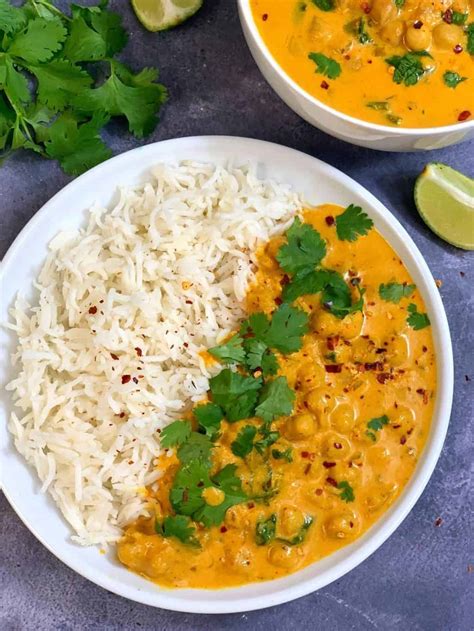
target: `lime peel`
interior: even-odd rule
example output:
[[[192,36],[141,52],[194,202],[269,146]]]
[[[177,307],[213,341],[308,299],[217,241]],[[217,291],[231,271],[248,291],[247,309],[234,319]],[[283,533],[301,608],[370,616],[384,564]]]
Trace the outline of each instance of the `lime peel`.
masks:
[[[139,20],[146,29],[153,32],[168,30],[181,24],[195,14],[202,6],[204,0],[131,0],[132,6]]]

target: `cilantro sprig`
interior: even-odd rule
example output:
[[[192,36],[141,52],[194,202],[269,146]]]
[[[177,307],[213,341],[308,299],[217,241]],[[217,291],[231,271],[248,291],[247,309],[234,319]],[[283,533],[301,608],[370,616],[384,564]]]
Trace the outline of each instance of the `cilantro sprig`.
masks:
[[[0,160],[20,148],[31,150],[44,157],[58,160],[65,172],[75,176],[111,156],[111,152],[101,137],[101,130],[112,117],[125,117],[131,133],[140,138],[150,133],[158,123],[157,114],[166,99],[166,89],[157,80],[157,70],[148,67],[136,74],[114,58],[127,43],[127,34],[121,23],[121,17],[107,9],[107,0],[101,1],[99,5],[90,7],[71,6],[72,17],[68,17],[47,0],[29,0],[18,9],[5,0],[0,1]]]
[[[327,56],[322,53],[316,52],[312,52],[308,54],[308,58],[316,64],[316,72],[328,77],[330,79],[336,79],[341,73],[341,65],[335,60]]]
[[[384,426],[389,424],[389,419],[387,415],[383,415],[383,416],[371,419],[367,423],[367,427],[366,434],[371,440],[375,442],[377,438],[376,432],[382,430]]]
[[[192,547],[199,548],[200,546],[199,540],[195,536],[196,529],[188,517],[182,515],[166,516],[163,521],[156,520],[155,525],[155,532],[166,538],[174,537],[182,543]]]
[[[342,481],[337,484],[337,488],[342,491],[339,496],[341,500],[347,503],[353,502],[355,499],[355,495],[352,487],[348,481]]]
[[[354,242],[359,236],[365,236],[373,226],[373,222],[365,212],[358,206],[351,204],[345,209],[345,211],[336,217],[336,231],[339,239]]]
[[[388,302],[399,303],[401,299],[407,297],[411,297],[416,288],[415,284],[399,283],[395,282],[391,282],[386,284],[381,284],[379,287],[379,295],[383,300]]]
[[[413,303],[408,304],[408,311],[407,324],[415,330],[419,330],[427,327],[431,324],[428,315],[424,313],[419,312],[417,306]]]
[[[432,57],[427,51],[412,51],[402,56],[396,55],[386,59],[385,62],[394,68],[393,81],[398,84],[403,84],[408,87],[411,86],[416,85],[423,75],[425,74],[426,70],[421,61],[422,57]]]

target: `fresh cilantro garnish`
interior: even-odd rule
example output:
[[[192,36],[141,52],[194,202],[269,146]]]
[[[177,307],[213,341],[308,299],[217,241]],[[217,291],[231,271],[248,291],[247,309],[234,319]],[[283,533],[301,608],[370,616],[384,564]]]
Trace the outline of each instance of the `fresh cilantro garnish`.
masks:
[[[464,13],[456,11],[452,11],[451,16],[451,20],[452,24],[463,26],[467,20],[468,16],[468,13]]]
[[[256,379],[252,377],[242,375],[229,369],[225,369],[210,380],[210,388],[214,402],[222,408],[228,421],[232,422],[253,416],[258,397],[258,392],[262,386],[262,382],[261,378]]]
[[[417,307],[414,303],[410,303],[408,306],[409,315],[407,319],[408,324],[415,330],[419,330],[424,328],[430,325],[430,321],[428,315],[425,313],[418,312]]]
[[[65,172],[76,175],[110,157],[111,152],[102,139],[101,131],[112,116],[124,116],[128,119],[130,131],[139,137],[151,132],[157,123],[157,113],[166,99],[166,92],[163,86],[156,82],[156,70],[147,69],[135,74],[113,57],[124,48],[127,38],[120,16],[107,10],[107,0],[94,7],[71,6],[72,17],[68,17],[47,0],[29,0],[19,9],[4,0],[0,0],[0,124],[0,159],[20,148],[29,149],[44,157],[58,160]]]
[[[366,235],[373,225],[373,222],[367,214],[358,206],[351,204],[345,209],[345,211],[336,217],[336,227],[337,235],[340,240],[354,241],[360,236]]]
[[[465,30],[467,37],[467,51],[470,55],[474,55],[474,21],[467,26]]]
[[[396,55],[386,59],[386,62],[395,69],[393,76],[393,81],[398,84],[403,84],[407,86],[412,86],[416,84],[426,71],[420,60],[421,57],[432,57],[427,51],[412,51],[402,56]]]
[[[383,427],[389,423],[388,415],[383,415],[383,416],[371,419],[367,423],[367,428],[366,434],[371,440],[376,441],[376,436],[375,432],[380,431]]]
[[[353,489],[349,482],[345,481],[340,481],[337,486],[338,489],[343,490],[339,496],[342,500],[348,503],[354,501],[355,497]]]
[[[323,290],[330,280],[330,273],[326,270],[319,270],[307,271],[303,270],[295,275],[291,281],[283,287],[282,297],[285,302],[291,302],[300,296],[317,293]]]
[[[358,311],[362,311],[364,303],[363,298],[365,290],[357,284],[356,288],[359,293],[359,298],[354,302],[352,302],[352,295],[349,287],[342,276],[338,272],[332,271],[329,274],[329,280],[324,289],[322,295],[322,301],[325,308],[329,310],[332,314],[341,319],[350,314]]]
[[[331,11],[335,8],[335,4],[334,0],[312,0],[312,3],[318,7],[321,10],[325,12]]]
[[[302,338],[308,329],[308,315],[303,311],[284,303],[273,313],[270,321],[266,315],[262,313],[252,314],[241,326],[240,330],[242,335],[253,335],[257,340],[261,341],[269,347],[277,350],[284,354],[293,353],[300,349],[302,345]]]
[[[386,301],[395,303],[399,303],[402,298],[409,297],[412,295],[416,288],[414,284],[391,282],[392,283],[382,284],[379,287],[379,295],[382,299]]]
[[[373,101],[366,103],[366,107],[378,111],[388,111],[389,109],[389,103],[386,101]]]
[[[155,531],[165,538],[174,537],[183,543],[183,544],[198,548],[200,544],[195,535],[196,530],[188,516],[176,515],[174,516],[166,516],[162,522],[157,520],[155,523]]]
[[[163,448],[168,448],[181,445],[190,437],[192,431],[192,427],[190,422],[186,420],[177,420],[165,427],[160,434],[160,443]]]
[[[456,88],[458,84],[462,82],[467,80],[467,77],[463,77],[457,73],[453,71],[446,71],[443,75],[443,80],[446,86],[452,88]]]
[[[253,445],[259,454],[264,455],[267,449],[275,443],[280,437],[280,433],[271,429],[271,422],[265,422],[259,429],[259,435],[262,437]]]
[[[208,352],[223,363],[228,364],[239,363],[243,363],[245,359],[245,351],[242,345],[244,339],[238,335],[233,335],[227,342],[208,349]]]
[[[344,27],[347,32],[357,37],[358,41],[362,44],[366,44],[372,42],[372,40],[366,29],[366,24],[363,16],[350,22]]]
[[[396,7],[400,9],[401,8],[404,6],[405,2],[405,0],[394,0]]]
[[[295,274],[300,271],[309,268],[313,268],[320,263],[323,258],[326,254],[326,245],[320,234],[309,224],[302,224],[299,218],[295,218],[293,223],[286,233],[287,243],[281,246],[276,256],[277,261],[282,269],[290,274]]]
[[[276,531],[276,525],[277,519],[275,514],[272,514],[268,519],[264,520],[258,521],[256,525],[256,531],[255,538],[256,544],[260,546],[265,545],[269,543],[275,539]]]
[[[198,461],[206,464],[210,463],[212,443],[209,437],[193,431],[189,436],[187,440],[181,443],[177,451],[178,459],[184,464]]]
[[[289,386],[286,377],[280,376],[269,382],[262,388],[260,395],[258,404],[255,410],[255,415],[261,417],[264,421],[269,422],[280,416],[291,414],[293,407],[293,403],[295,399],[295,393]]]
[[[254,445],[253,442],[255,437],[257,433],[257,428],[252,425],[246,425],[241,429],[237,435],[236,439],[231,443],[231,450],[233,454],[241,458],[245,458],[253,449]]]
[[[228,509],[233,506],[248,500],[247,496],[243,490],[240,478],[235,475],[236,467],[234,464],[228,464],[215,475],[211,478],[215,487],[224,493],[224,499],[220,504],[213,506],[206,503],[199,509],[196,512],[194,517],[196,521],[201,522],[207,527],[220,524],[223,520]]]
[[[325,354],[324,358],[333,363],[337,363],[337,357],[336,352],[332,351],[332,352]]]
[[[308,56],[317,66],[316,72],[324,75],[331,79],[336,79],[341,73],[341,66],[336,60],[332,59],[321,53],[311,52]]]
[[[282,542],[292,546],[294,545],[298,545],[303,542],[306,537],[307,532],[314,521],[312,516],[306,515],[303,524],[300,529],[298,533],[293,537],[289,539],[285,539],[278,536],[278,540]]]
[[[386,115],[386,119],[391,123],[395,125],[400,125],[402,121],[402,118],[399,116],[395,115],[391,113],[387,113]]]
[[[212,441],[216,440],[219,434],[221,422],[224,417],[222,409],[214,403],[206,403],[208,404],[200,405],[194,408],[194,414],[198,422],[199,429],[205,433]]]
[[[276,460],[284,460],[289,463],[293,462],[292,450],[291,446],[285,450],[284,451],[276,449],[273,449],[271,453],[272,453],[272,457]]]
[[[269,349],[265,343],[255,338],[248,338],[244,340],[244,347],[246,351],[246,365],[251,370],[261,369],[263,374],[265,377],[274,375],[277,373],[279,366],[278,361],[273,352]]]

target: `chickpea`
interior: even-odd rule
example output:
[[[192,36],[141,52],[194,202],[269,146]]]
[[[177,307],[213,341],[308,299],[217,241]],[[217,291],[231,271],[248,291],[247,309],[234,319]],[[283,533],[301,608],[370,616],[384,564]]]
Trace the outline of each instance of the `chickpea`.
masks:
[[[383,483],[378,486],[376,490],[369,495],[366,499],[365,502],[370,512],[375,512],[379,510],[394,496],[398,489],[398,484],[394,483],[384,484]]]
[[[413,51],[417,51],[428,50],[431,45],[432,39],[432,35],[429,29],[425,25],[418,29],[412,25],[407,28],[405,34],[405,43],[408,48]]]
[[[296,440],[302,439],[311,436],[315,433],[315,419],[313,415],[308,413],[304,413],[289,418],[287,419],[285,429],[285,434],[288,438]]]
[[[329,312],[323,309],[321,309],[313,315],[311,324],[313,329],[323,335],[328,336],[334,336],[340,333],[340,321],[333,315]]]
[[[279,518],[279,527],[283,536],[289,538],[295,536],[304,524],[304,515],[300,509],[292,506],[287,506],[282,508]]]
[[[383,25],[393,20],[397,17],[397,9],[394,2],[391,0],[373,0],[372,7],[370,15],[378,24]]]
[[[300,383],[303,389],[306,390],[324,384],[325,378],[325,371],[323,365],[319,363],[313,362],[311,364],[307,364],[300,368],[297,375]]]
[[[306,485],[305,497],[316,507],[321,510],[331,510],[340,503],[340,499],[334,494],[324,490],[324,483],[322,480],[321,483],[317,483],[310,485]]]
[[[225,515],[225,525],[230,528],[242,529],[247,518],[247,511],[246,507],[242,504],[230,507],[227,511]]]
[[[389,415],[390,421],[390,425],[395,429],[402,434],[406,434],[408,431],[413,430],[415,418],[414,410],[405,406],[399,406]]]
[[[359,527],[358,520],[356,516],[350,512],[342,512],[334,515],[328,518],[324,524],[324,530],[327,536],[334,539],[345,539],[353,537],[357,534]]]
[[[442,49],[447,50],[454,48],[458,44],[460,44],[463,39],[463,31],[459,26],[452,24],[447,24],[443,22],[436,26],[433,31],[433,37],[435,45]]]
[[[363,313],[359,311],[351,314],[345,317],[340,323],[340,328],[339,326],[340,333],[343,337],[350,340],[360,335],[363,327],[364,321],[364,317]]]
[[[306,397],[306,402],[309,408],[312,412],[321,416],[328,404],[328,401],[325,396],[325,389],[321,387],[311,390]]]
[[[324,456],[331,460],[341,460],[348,458],[351,452],[351,444],[348,439],[340,434],[331,431],[325,438],[323,442],[322,449]]]
[[[356,416],[354,408],[350,405],[346,403],[341,403],[330,413],[330,422],[332,427],[339,432],[346,434],[348,433],[353,429]]]
[[[386,356],[388,360],[392,366],[400,366],[407,362],[410,356],[410,349],[408,339],[405,335],[400,335],[388,346]]]
[[[399,46],[402,40],[405,28],[404,23],[400,20],[395,20],[388,23],[381,29],[380,34],[382,39],[389,44],[393,46]]]
[[[231,565],[233,569],[240,573],[245,574],[250,568],[252,557],[253,556],[251,550],[245,545],[238,544],[237,546],[233,546],[226,548],[225,554],[226,562]]]
[[[280,543],[271,546],[268,551],[268,558],[269,562],[278,567],[289,569],[295,566],[299,560],[297,553],[296,547],[290,546]]]
[[[225,494],[222,490],[215,487],[209,487],[204,489],[202,496],[207,504],[211,506],[218,506],[223,502],[225,498]]]

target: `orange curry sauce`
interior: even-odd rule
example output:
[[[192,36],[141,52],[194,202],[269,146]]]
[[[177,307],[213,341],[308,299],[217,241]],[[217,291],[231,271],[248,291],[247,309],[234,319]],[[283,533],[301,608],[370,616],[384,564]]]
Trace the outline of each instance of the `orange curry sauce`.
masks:
[[[332,219],[344,209],[328,204],[304,213],[304,221],[313,225],[328,243],[324,265],[349,277],[357,277],[366,289],[363,311],[339,319],[321,308],[319,295],[298,298],[295,304],[310,314],[310,329],[299,352],[286,356],[278,355],[280,370],[296,393],[294,411],[291,417],[281,417],[272,424],[282,435],[274,447],[292,450],[292,462],[273,460],[271,464],[279,491],[267,504],[250,501],[228,509],[223,524],[209,529],[197,527],[201,549],[191,548],[172,538],[164,538],[154,532],[154,518],[142,519],[128,527],[117,548],[120,561],[134,571],[166,587],[220,588],[280,577],[296,571],[354,541],[380,518],[402,491],[413,472],[428,435],[433,408],[436,383],[435,359],[430,327],[415,331],[407,323],[407,305],[413,301],[421,312],[425,310],[418,290],[397,304],[380,299],[379,284],[392,282],[411,283],[411,278],[399,257],[374,228],[354,242],[338,241]],[[258,252],[258,272],[247,296],[248,312],[273,312],[287,278],[274,258],[284,238],[276,237]],[[250,477],[266,476],[264,464],[255,450],[244,460],[233,455],[229,446],[247,420],[230,424],[224,421],[214,452],[213,469],[234,462],[245,487]],[[165,454],[159,459],[163,474],[156,492],[150,492],[151,512],[159,516],[172,514],[168,494],[179,462],[175,455]],[[290,540],[301,528],[305,515],[314,519],[302,543],[292,546],[275,540],[266,545],[256,545],[256,525],[272,515],[277,515],[277,536]],[[386,415],[390,421],[372,437],[368,436],[367,421]],[[346,480],[354,490],[354,501],[345,502],[337,485]],[[217,498],[206,498],[210,505]]]

